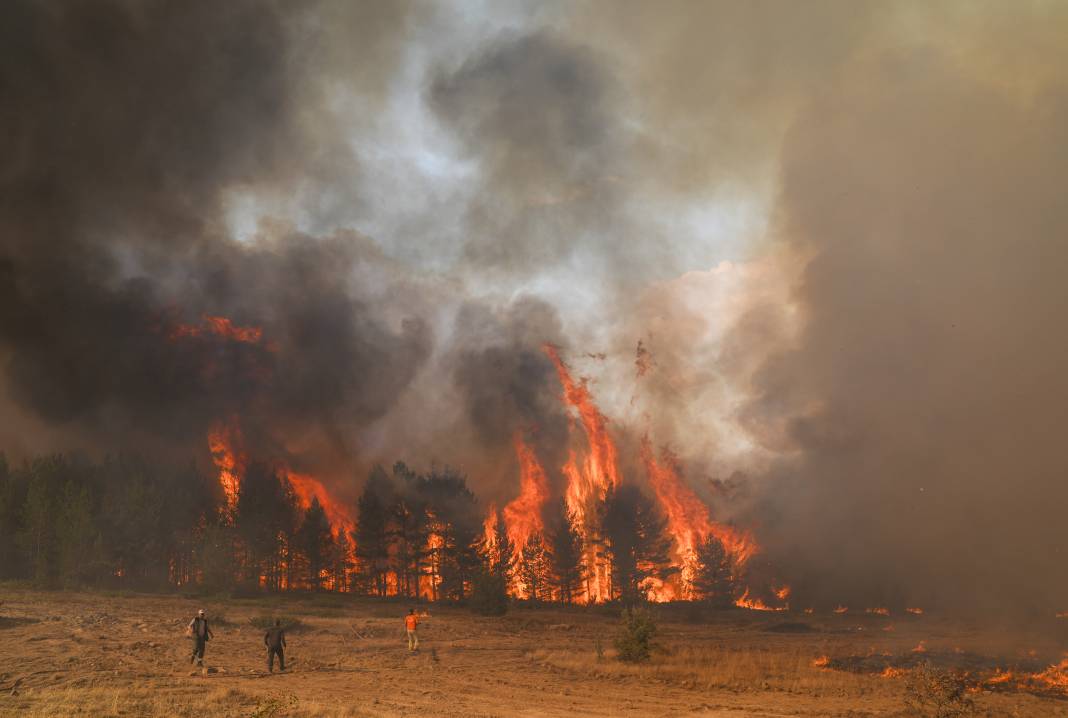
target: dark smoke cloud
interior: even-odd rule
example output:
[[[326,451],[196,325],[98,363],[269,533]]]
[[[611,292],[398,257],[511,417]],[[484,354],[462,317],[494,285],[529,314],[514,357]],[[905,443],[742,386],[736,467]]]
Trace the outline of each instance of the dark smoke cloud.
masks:
[[[356,43],[367,33],[367,66],[379,60],[404,23],[400,4],[384,10],[374,23],[370,11],[313,3],[101,2],[67,4],[23,2],[6,3],[0,25],[0,153],[6,159],[0,179],[0,344],[8,393],[28,413],[94,436],[102,446],[132,444],[138,437],[188,448],[210,423],[238,410],[269,435],[290,424],[325,433],[339,450],[348,431],[385,413],[429,352],[430,329],[416,318],[386,323],[353,281],[362,263],[384,262],[373,244],[350,232],[319,240],[277,228],[247,246],[235,242],[225,229],[228,191],[251,187],[272,188],[337,176],[323,157],[339,158],[340,134],[322,117],[309,122],[302,104],[324,100],[316,71],[339,68],[337,56],[318,50],[313,42],[338,31],[319,25],[326,18],[349,19],[347,40]],[[175,338],[176,326],[201,324],[201,314],[228,316],[236,325],[263,327],[263,342],[238,342],[212,334]],[[352,72],[351,88],[373,107],[382,73]],[[350,65],[360,57],[350,49],[338,55]]]
[[[790,132],[783,162],[778,235],[808,260],[796,292],[805,325],[796,348],[767,362],[755,379],[756,397],[743,416],[772,449],[791,456],[769,487],[766,537],[802,595],[826,603],[958,605],[1013,613],[1040,609],[1046,615],[1063,604],[1068,578],[1061,545],[1068,459],[1058,434],[1065,420],[1067,342],[1059,318],[1068,304],[1068,287],[1063,280],[1068,213],[1061,191],[1068,179],[1068,99],[1062,81],[1031,91],[1023,84],[1006,85],[974,72],[974,66],[934,49],[880,54],[856,66],[818,96]],[[734,341],[751,339],[741,330]]]
[[[562,332],[555,310],[542,301],[526,298],[512,303],[499,312],[491,313],[483,306],[474,303],[461,310],[454,337],[458,353],[454,360],[454,381],[464,404],[464,411],[475,430],[479,445],[473,449],[480,452],[497,450],[514,456],[512,441],[517,432],[533,448],[551,481],[560,482],[559,468],[567,461],[568,421],[555,368],[543,350],[544,343],[559,340]],[[509,460],[502,462],[515,477],[516,471]],[[496,482],[511,489],[514,481]]]

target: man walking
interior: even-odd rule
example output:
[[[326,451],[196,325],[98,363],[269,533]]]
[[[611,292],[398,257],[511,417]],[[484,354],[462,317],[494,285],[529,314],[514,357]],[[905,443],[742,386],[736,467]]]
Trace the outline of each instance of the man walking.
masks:
[[[208,624],[204,609],[200,609],[187,628],[187,633],[193,640],[193,651],[190,663],[196,662],[198,666],[203,667],[203,661],[206,642],[213,638],[213,634]]]
[[[409,609],[409,613],[405,618],[405,624],[408,640],[408,648],[409,652],[414,652],[418,650],[418,642],[417,628],[419,620],[413,609]]]
[[[284,672],[285,668],[284,650],[286,646],[284,631],[281,625],[280,619],[275,619],[275,625],[267,630],[264,637],[264,642],[267,649],[267,659],[269,672],[273,673],[274,659],[277,654],[279,662],[280,670]]]

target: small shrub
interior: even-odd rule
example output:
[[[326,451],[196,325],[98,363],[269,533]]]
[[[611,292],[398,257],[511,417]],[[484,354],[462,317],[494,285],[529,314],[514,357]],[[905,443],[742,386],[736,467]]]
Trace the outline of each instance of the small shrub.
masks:
[[[624,609],[622,616],[622,629],[615,641],[615,645],[619,653],[619,660],[627,662],[643,662],[651,656],[652,640],[656,633],[657,627],[651,612],[647,607],[641,606]]]
[[[965,675],[933,668],[929,663],[924,662],[911,672],[906,681],[906,690],[905,705],[913,715],[928,716],[935,718],[954,718],[974,714],[975,704],[968,694],[968,685]]]

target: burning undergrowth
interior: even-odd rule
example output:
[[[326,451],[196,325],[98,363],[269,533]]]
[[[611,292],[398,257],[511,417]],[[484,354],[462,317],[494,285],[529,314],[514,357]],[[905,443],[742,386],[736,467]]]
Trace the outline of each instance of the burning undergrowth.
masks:
[[[996,657],[958,649],[948,651],[927,649],[922,642],[918,647],[905,653],[871,652],[865,654],[834,657],[821,656],[813,662],[814,667],[893,679],[908,678],[915,673],[932,673],[949,676],[969,691],[1024,692],[1045,697],[1068,699],[1068,658],[1052,664],[1031,656],[1010,658]]]

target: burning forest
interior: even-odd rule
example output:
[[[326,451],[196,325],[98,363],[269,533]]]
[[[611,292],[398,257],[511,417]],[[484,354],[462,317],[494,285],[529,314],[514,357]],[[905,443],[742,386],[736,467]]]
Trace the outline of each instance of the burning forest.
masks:
[[[500,572],[510,596],[526,600],[585,604],[621,600],[705,600],[763,609],[746,583],[746,565],[760,550],[750,531],[712,520],[710,507],[683,481],[680,460],[665,447],[657,458],[648,435],[639,442],[643,474],[625,482],[616,440],[585,379],[575,378],[555,345],[545,344],[541,352],[559,379],[558,400],[566,408],[571,433],[565,464],[545,468],[533,444],[537,426],[515,432],[512,439],[518,494],[499,509],[493,503],[483,506],[459,471],[447,468],[420,473],[397,461],[390,473],[375,465],[360,495],[350,502],[335,496],[319,478],[293,469],[287,456],[254,453],[237,412],[209,423],[204,440],[211,467],[189,465],[190,490],[184,498],[160,491],[140,460],[120,457],[97,464],[77,455],[40,458],[2,474],[8,496],[46,513],[12,516],[11,524],[40,537],[27,554],[9,556],[10,564],[38,581],[69,580],[62,567],[79,565],[77,578],[107,585],[211,586],[273,591],[312,589],[436,600],[462,600],[471,595],[478,573]],[[206,317],[201,325],[181,325],[167,334],[170,341],[194,340],[206,334],[226,342],[259,344],[264,337],[260,328],[238,326],[223,317]],[[162,522],[163,533],[147,544],[122,544],[109,525],[115,504],[148,523]],[[781,605],[790,589],[758,588]],[[164,529],[176,503],[186,524]],[[64,516],[65,530],[53,524],[52,515]],[[92,546],[93,561],[81,563]]]
[[[1019,658],[1014,639],[1038,628],[1057,638],[1068,611],[1068,564],[1061,557],[1068,460],[1060,435],[1068,394],[1064,267],[1068,234],[1065,7],[1054,3],[710,3],[536,4],[237,0],[44,2],[9,0],[0,16],[0,580],[52,589],[150,590],[190,596],[226,593],[270,601],[433,602],[435,610],[537,608],[552,612],[673,611],[762,625],[819,626],[825,665],[794,661],[816,675],[919,676],[921,664],[968,674],[960,690],[1062,695],[1066,642]],[[867,637],[939,620],[969,622],[1006,638],[995,650],[948,647],[909,633],[926,648],[830,646],[837,625]]]

